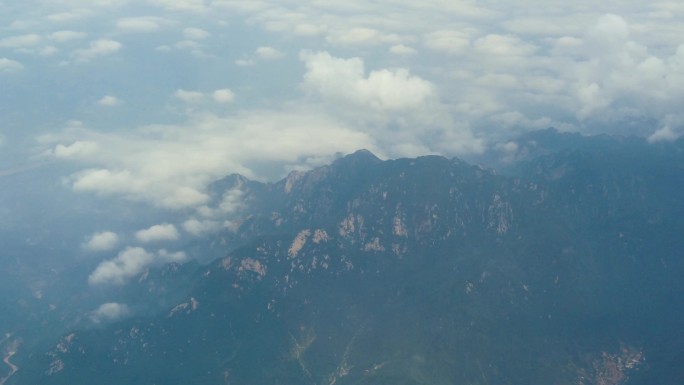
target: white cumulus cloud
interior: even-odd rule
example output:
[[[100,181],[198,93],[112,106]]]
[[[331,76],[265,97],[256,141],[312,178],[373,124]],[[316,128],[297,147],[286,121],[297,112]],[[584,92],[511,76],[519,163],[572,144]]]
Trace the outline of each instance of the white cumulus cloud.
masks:
[[[367,75],[365,70],[363,61],[359,58],[344,59],[334,57],[326,52],[315,52],[303,51],[300,56],[306,65],[307,71],[304,77],[303,86],[308,90],[319,93],[328,98],[349,103],[358,104],[381,110],[399,110],[418,107],[431,98],[435,97],[435,88],[433,84],[419,77],[411,75],[407,69],[384,69],[372,71]]]
[[[117,247],[119,243],[119,237],[116,233],[109,231],[105,231],[92,234],[87,241],[83,244],[83,248],[88,251],[94,251],[98,252],[103,251],[108,251],[113,249]]]
[[[186,261],[187,257],[183,252],[170,253],[165,250],[161,250],[156,253],[151,253],[140,247],[129,247],[122,251],[113,259],[101,262],[89,276],[88,281],[90,285],[98,285],[107,284],[120,285],[125,283],[132,278],[142,273],[151,266],[162,265],[166,263]]]
[[[451,118],[437,91],[437,85],[423,78],[412,74],[406,68],[385,68],[366,72],[363,59],[357,57],[348,59],[335,57],[326,52],[316,52],[304,51],[299,55],[307,70],[303,77],[302,88],[313,95],[321,97],[328,106],[346,119],[365,126],[381,147],[391,156],[415,156],[427,153],[456,153],[460,154],[477,153],[483,151],[483,141],[474,136],[470,127]]]
[[[215,90],[212,94],[212,98],[218,103],[230,103],[234,101],[235,100],[235,96],[234,92],[229,89],[218,89],[220,90]]]
[[[188,258],[185,252],[169,252],[164,249],[162,249],[157,252],[157,263],[180,263],[185,262]]]
[[[129,247],[119,253],[116,258],[102,262],[96,268],[90,275],[88,280],[91,285],[104,284],[123,284],[129,279],[141,273],[155,262],[156,256],[142,248],[136,247]]]
[[[154,225],[149,228],[138,231],[135,235],[137,240],[141,242],[146,243],[164,241],[173,241],[178,239],[179,234],[175,226],[172,224],[164,223],[166,224],[162,224]]]
[[[97,323],[109,321],[115,321],[123,318],[130,315],[130,311],[129,307],[125,304],[118,303],[114,302],[106,303],[101,305],[95,310],[90,313],[90,317],[93,322]]]
[[[74,53],[74,57],[75,57],[77,61],[85,62],[96,58],[101,56],[105,56],[113,54],[119,51],[123,46],[120,42],[114,40],[108,39],[100,39],[91,42],[88,48],[76,50]]]
[[[193,235],[198,236],[205,234],[214,232],[220,229],[221,225],[219,222],[211,220],[200,220],[193,218],[186,220],[183,224],[183,229],[187,232]]]

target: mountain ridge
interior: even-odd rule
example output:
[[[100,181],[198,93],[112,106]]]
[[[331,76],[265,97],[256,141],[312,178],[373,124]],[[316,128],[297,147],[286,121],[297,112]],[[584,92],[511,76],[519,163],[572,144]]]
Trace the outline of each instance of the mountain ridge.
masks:
[[[83,361],[93,367],[87,377],[100,383],[136,383],[435,384],[645,384],[661,375],[660,384],[675,384],[682,371],[662,358],[682,342],[675,329],[683,311],[667,305],[684,293],[679,281],[684,265],[676,252],[681,245],[681,199],[663,200],[664,192],[677,190],[677,185],[662,185],[662,191],[644,186],[665,180],[682,181],[681,156],[675,152],[664,158],[679,166],[672,168],[660,158],[644,169],[614,168],[605,159],[625,160],[624,154],[593,144],[588,148],[543,155],[520,169],[527,175],[511,177],[455,159],[432,156],[382,161],[365,150],[308,172],[294,172],[281,181],[267,184],[232,176],[214,185],[219,197],[238,188],[249,207],[231,238],[234,242],[226,256],[193,272],[194,286],[184,301],[158,316],[122,321],[99,330],[79,331],[36,359],[24,358],[9,383],[78,384]],[[668,331],[669,341],[657,336],[661,328]],[[176,363],[173,368],[160,363],[169,361]],[[638,202],[650,202],[645,210]]]

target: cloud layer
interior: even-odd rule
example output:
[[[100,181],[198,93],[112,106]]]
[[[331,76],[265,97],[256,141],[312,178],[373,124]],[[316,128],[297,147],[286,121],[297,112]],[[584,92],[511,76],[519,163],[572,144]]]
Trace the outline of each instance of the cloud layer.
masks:
[[[289,169],[310,167],[326,160],[331,154],[369,148],[386,157],[413,156],[428,153],[468,156],[522,132],[554,126],[563,130],[640,134],[654,141],[675,139],[683,133],[681,106],[684,101],[684,47],[679,38],[682,26],[674,22],[684,11],[668,1],[626,6],[609,11],[588,2],[555,5],[531,14],[525,2],[503,5],[429,1],[399,6],[391,0],[376,1],[373,6],[354,0],[350,2],[304,3],[221,1],[151,2],[144,17],[130,3],[100,2],[71,11],[54,6],[46,18],[56,26],[43,32],[25,19],[14,33],[0,40],[0,73],[27,72],[29,63],[12,58],[20,53],[37,55],[52,42],[62,65],[96,69],[96,60],[105,56],[119,57],[120,64],[103,75],[111,79],[138,78],[138,83],[125,83],[131,90],[117,90],[113,83],[94,98],[100,106],[117,107],[117,115],[88,116],[88,122],[39,137],[46,154],[83,165],[81,171],[70,176],[74,191],[123,196],[172,208],[200,207],[208,203],[206,184],[233,171],[261,179],[280,177]],[[103,30],[84,27],[84,20],[97,20],[110,11],[115,21]],[[236,43],[246,27],[260,31],[259,38],[243,40],[232,53],[223,49]],[[147,123],[127,123],[127,114]],[[135,94],[138,90],[148,95],[145,101]],[[139,63],[149,62],[160,65],[148,68]],[[112,128],[109,120],[122,123]]]
[[[162,125],[148,126],[125,133],[103,133],[81,127],[74,127],[55,134],[43,136],[41,140],[44,144],[54,143],[48,153],[50,157],[78,162],[91,166],[71,176],[71,186],[77,192],[93,192],[105,195],[122,195],[130,199],[147,201],[156,205],[172,208],[197,207],[206,204],[209,199],[205,189],[209,182],[235,171],[256,178],[263,177],[249,165],[257,161],[263,164],[280,164],[279,174],[303,163],[322,164],[338,151],[351,152],[359,148],[378,150],[369,135],[357,131],[327,117],[319,112],[294,109],[288,112],[252,111],[233,117],[221,117],[211,114],[201,114],[180,125]]]
[[[684,135],[684,23],[684,6],[674,1],[599,3],[586,0],[547,3],[543,8],[526,1],[488,2],[426,0],[419,2],[340,0],[323,1],[130,0],[56,1],[39,0],[36,4],[1,5],[0,80],[2,84],[3,142],[0,160],[13,161],[21,153],[26,163],[45,160],[66,163],[73,172],[64,176],[65,186],[76,192],[148,203],[183,216],[139,231],[129,240],[147,246],[180,239],[182,232],[198,236],[229,227],[231,217],[244,203],[239,189],[216,198],[209,195],[208,184],[233,172],[261,180],[275,180],[292,170],[309,168],[329,162],[337,154],[367,148],[385,158],[431,154],[466,157],[492,148],[515,151],[503,143],[524,132],[550,127],[585,133],[637,134],[653,142],[674,140]],[[90,277],[91,284],[124,282],[148,267],[167,260],[170,255],[130,246],[99,266]],[[85,251],[110,251],[126,242],[116,234],[105,232],[82,236]]]

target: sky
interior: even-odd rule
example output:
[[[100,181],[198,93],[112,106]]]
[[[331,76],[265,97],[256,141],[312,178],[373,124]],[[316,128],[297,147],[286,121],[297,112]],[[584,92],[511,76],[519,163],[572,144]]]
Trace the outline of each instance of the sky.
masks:
[[[182,260],[185,256],[172,251],[149,251],[146,245],[177,241],[180,237],[207,233],[225,227],[225,220],[240,204],[240,191],[229,192],[213,207],[206,186],[224,176],[235,172],[256,180],[273,181],[293,170],[307,169],[330,162],[336,157],[365,147],[383,158],[438,154],[468,158],[491,150],[509,157],[516,147],[504,145],[519,134],[548,127],[587,134],[639,135],[653,142],[673,140],[684,134],[684,3],[677,1],[481,1],[435,0],[408,1],[312,0],[37,0],[24,2],[0,0],[0,179],[55,163],[62,166],[61,187],[71,194],[145,205],[184,214],[174,223],[153,223],[124,235],[103,227],[83,236],[83,250],[115,253],[91,274],[90,283],[121,282],[155,261]],[[97,311],[116,313],[112,304]]]

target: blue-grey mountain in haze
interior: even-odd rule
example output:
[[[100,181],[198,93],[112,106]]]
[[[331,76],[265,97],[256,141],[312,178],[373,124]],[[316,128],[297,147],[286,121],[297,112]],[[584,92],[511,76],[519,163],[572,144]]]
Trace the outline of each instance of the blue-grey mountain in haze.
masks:
[[[69,319],[65,309],[50,333],[33,320],[9,333],[2,341],[7,376],[3,385],[46,384],[443,384],[676,385],[684,382],[684,335],[682,331],[684,287],[684,199],[684,141],[650,143],[641,138],[563,134],[551,129],[527,134],[514,141],[518,156],[504,161],[495,169],[437,156],[383,160],[364,150],[339,158],[331,164],[304,172],[296,171],[277,183],[256,182],[239,175],[227,176],[210,186],[211,199],[222,200],[226,193],[239,191],[242,203],[240,218],[222,233],[179,246],[182,251],[222,254],[207,264],[177,262],[147,266],[115,289],[117,300],[91,314],[90,322]],[[68,303],[80,294],[64,292],[61,300]],[[2,314],[19,314],[8,301]],[[35,304],[25,303],[28,313]]]

